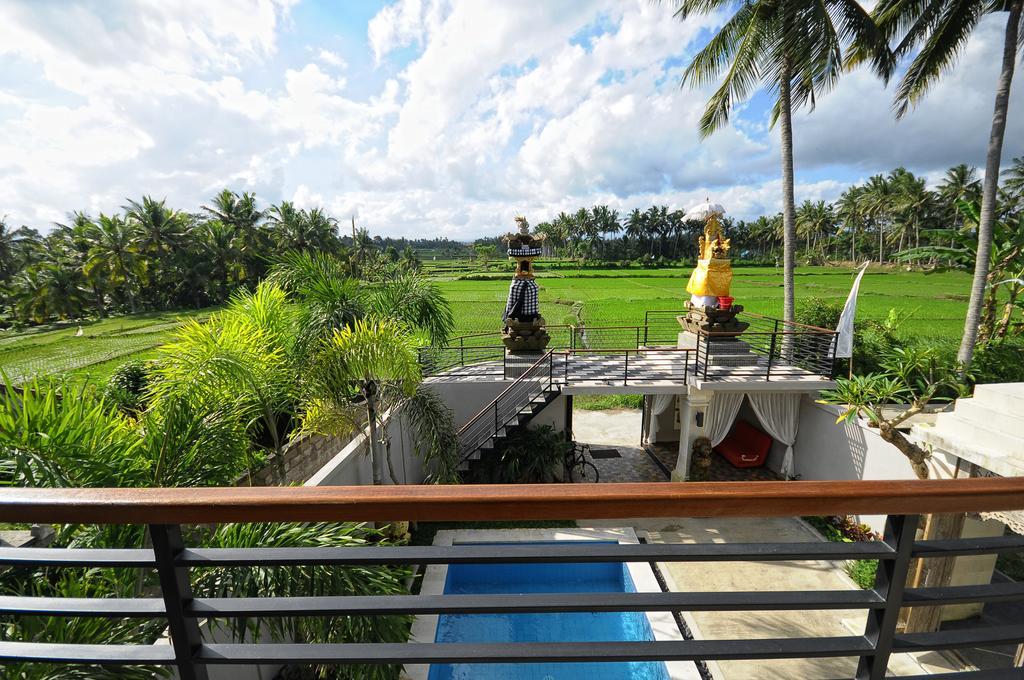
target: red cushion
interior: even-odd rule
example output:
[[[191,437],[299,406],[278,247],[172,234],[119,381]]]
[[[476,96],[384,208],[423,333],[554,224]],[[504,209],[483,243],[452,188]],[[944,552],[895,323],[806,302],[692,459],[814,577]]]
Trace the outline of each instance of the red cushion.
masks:
[[[729,435],[714,450],[721,455],[735,467],[740,468],[760,467],[765,463],[772,444],[772,438],[766,434],[745,421],[738,420]]]

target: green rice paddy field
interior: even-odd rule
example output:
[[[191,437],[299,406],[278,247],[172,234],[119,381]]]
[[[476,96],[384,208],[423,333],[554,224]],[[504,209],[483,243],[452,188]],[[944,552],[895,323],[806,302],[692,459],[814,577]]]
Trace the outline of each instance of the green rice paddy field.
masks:
[[[35,376],[64,374],[101,381],[128,358],[151,358],[156,347],[167,341],[184,318],[206,318],[213,309],[180,312],[148,313],[83,323],[41,327],[22,331],[0,331],[0,369],[11,383],[20,384]],[[568,268],[538,272],[542,311],[549,324],[569,324],[580,318],[591,326],[641,324],[647,309],[679,310],[690,268],[646,270],[587,269],[580,272]],[[955,272],[929,274],[878,269],[868,271],[862,284],[858,307],[858,318],[884,319],[892,308],[911,314],[901,327],[902,334],[951,340],[960,337],[971,279],[968,274]],[[486,280],[473,280],[435,272],[436,281],[453,306],[459,335],[498,330],[510,280],[510,272],[471,274]],[[734,270],[733,297],[749,311],[777,317],[782,315],[782,271],[769,267],[738,267]],[[827,267],[800,267],[796,276],[798,301],[812,297],[844,302],[853,280],[853,270]]]
[[[212,309],[179,312],[145,313],[87,322],[42,326],[22,331],[0,331],[0,372],[10,384],[21,384],[36,376],[65,375],[102,381],[119,365],[131,358],[149,358],[155,354],[155,348],[169,340],[174,330],[187,318],[207,318]]]
[[[675,310],[680,308],[682,300],[689,297],[684,291],[690,268],[650,270],[599,270],[538,272],[541,312],[550,325],[574,322],[574,307],[588,325],[633,325],[642,323],[645,309]],[[960,338],[971,280],[967,273],[953,272],[930,274],[879,269],[867,271],[862,282],[858,304],[858,318],[884,319],[892,308],[911,314],[901,327],[902,332],[923,337]],[[492,331],[499,325],[511,274],[493,274],[494,280],[445,280],[438,283],[452,304],[460,333]],[[782,317],[782,271],[771,267],[736,267],[731,294],[746,310],[774,317]],[[797,301],[814,297],[844,303],[855,276],[853,270],[831,267],[800,267],[796,275]]]

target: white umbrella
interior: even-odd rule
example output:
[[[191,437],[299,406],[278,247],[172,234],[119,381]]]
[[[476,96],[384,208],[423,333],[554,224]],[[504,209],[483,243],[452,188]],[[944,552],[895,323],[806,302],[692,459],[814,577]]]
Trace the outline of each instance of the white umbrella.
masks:
[[[713,214],[724,215],[725,211],[724,207],[718,203],[705,202],[689,209],[686,213],[684,219],[689,220],[695,220],[702,221],[707,219]]]

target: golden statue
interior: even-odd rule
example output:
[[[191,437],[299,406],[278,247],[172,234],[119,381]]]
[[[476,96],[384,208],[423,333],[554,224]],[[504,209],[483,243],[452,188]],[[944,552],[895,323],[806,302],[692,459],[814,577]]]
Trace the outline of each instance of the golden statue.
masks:
[[[719,219],[720,211],[712,209],[706,211],[705,233],[698,239],[699,259],[685,290],[692,295],[691,301],[698,306],[715,305],[717,297],[729,297],[732,277],[731,262],[728,256],[731,240],[723,238],[722,228]]]

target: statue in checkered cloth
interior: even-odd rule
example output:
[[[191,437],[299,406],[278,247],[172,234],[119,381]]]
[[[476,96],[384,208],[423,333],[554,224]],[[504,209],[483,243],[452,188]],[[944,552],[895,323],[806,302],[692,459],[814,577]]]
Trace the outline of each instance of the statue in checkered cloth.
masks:
[[[532,235],[527,220],[519,215],[516,219],[519,232],[507,234],[503,240],[508,244],[508,257],[516,262],[515,274],[511,284],[505,310],[503,316],[503,342],[510,352],[538,352],[544,350],[551,339],[545,328],[545,321],[539,312],[538,287],[534,277],[532,263],[535,258],[541,255],[544,235]]]

